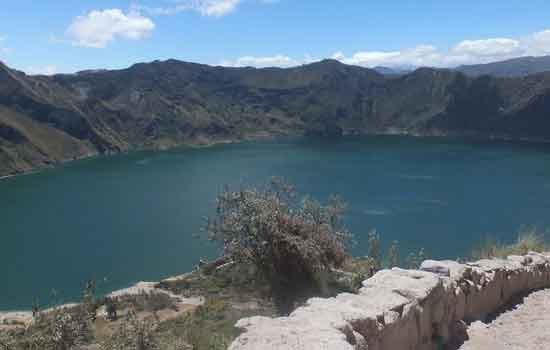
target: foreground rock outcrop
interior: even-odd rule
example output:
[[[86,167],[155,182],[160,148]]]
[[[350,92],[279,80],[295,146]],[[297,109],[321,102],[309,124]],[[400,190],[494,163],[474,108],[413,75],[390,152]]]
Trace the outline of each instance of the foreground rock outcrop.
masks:
[[[398,269],[380,271],[371,278],[366,280],[358,294],[341,294],[333,298],[311,298],[305,306],[297,309],[287,317],[272,318],[254,317],[240,320],[237,325],[245,332],[235,340],[229,350],[329,349],[348,350],[366,349],[371,350],[420,350],[456,348],[466,339],[466,323],[482,320],[508,303],[515,295],[550,286],[550,253],[541,254],[532,252],[524,256],[511,256],[506,259],[481,260],[473,263],[461,264],[451,261],[424,261],[419,271]]]

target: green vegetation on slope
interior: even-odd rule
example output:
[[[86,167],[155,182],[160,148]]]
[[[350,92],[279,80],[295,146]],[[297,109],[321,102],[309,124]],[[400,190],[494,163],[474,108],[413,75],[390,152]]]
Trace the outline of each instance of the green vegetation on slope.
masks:
[[[84,72],[70,75],[42,76],[29,76],[0,64],[0,176],[22,171],[92,154],[104,154],[144,148],[161,149],[184,144],[208,144],[222,141],[282,135],[329,135],[387,133],[406,133],[426,135],[444,135],[449,134],[541,139],[550,139],[550,120],[547,112],[550,107],[550,72],[525,77],[504,79],[486,76],[475,78],[450,70],[422,68],[403,76],[384,76],[371,69],[345,65],[332,59],[288,69],[223,68],[169,60],[135,65],[124,70]]]

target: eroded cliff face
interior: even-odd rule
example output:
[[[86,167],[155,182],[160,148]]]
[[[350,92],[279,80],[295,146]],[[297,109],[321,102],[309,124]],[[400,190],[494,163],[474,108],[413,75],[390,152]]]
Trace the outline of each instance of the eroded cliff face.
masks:
[[[201,144],[263,136],[292,135],[324,135],[402,133],[422,135],[469,135],[550,140],[550,72],[517,78],[469,77],[455,71],[422,68],[406,75],[384,76],[372,70],[328,60],[294,68],[282,69],[225,68],[169,60],[138,64],[127,69],[111,71],[95,71],[49,77],[25,75],[0,63],[0,176],[95,154],[106,154],[142,148],[160,149],[185,144]]]
[[[313,298],[304,306],[297,309],[287,317],[274,318],[254,317],[240,320],[237,325],[245,332],[233,342],[229,350],[308,350],[321,349],[356,350],[360,349],[377,350],[433,350],[448,346],[458,345],[464,340],[467,322],[483,319],[509,302],[513,296],[533,290],[550,286],[550,254],[529,253],[525,256],[511,256],[506,259],[482,260],[473,263],[461,264],[451,261],[425,261],[419,271],[398,269],[384,270],[363,282],[363,287],[358,294],[342,294],[330,299]]]

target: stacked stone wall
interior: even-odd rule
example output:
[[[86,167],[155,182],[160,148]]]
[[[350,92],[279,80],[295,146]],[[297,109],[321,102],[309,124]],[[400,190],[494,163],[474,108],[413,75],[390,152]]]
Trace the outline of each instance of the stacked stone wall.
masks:
[[[511,256],[506,259],[490,259],[464,264],[451,261],[424,261],[420,270],[405,270],[396,268],[379,272],[365,281],[358,294],[343,293],[333,298],[313,298],[286,317],[273,318],[253,317],[240,320],[236,326],[244,331],[230,346],[229,350],[280,350],[284,349],[303,350],[426,350],[452,349],[465,340],[467,322],[485,319],[509,303],[516,296],[533,290],[550,287],[550,253],[541,254],[532,252],[524,256]]]

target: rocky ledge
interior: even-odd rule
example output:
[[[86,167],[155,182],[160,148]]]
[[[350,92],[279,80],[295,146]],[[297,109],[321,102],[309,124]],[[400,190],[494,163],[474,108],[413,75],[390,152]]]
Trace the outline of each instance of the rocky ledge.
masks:
[[[457,349],[466,337],[466,325],[471,322],[485,319],[509,303],[513,297],[533,290],[550,287],[550,253],[541,254],[532,252],[524,256],[511,256],[506,259],[492,259],[463,264],[452,261],[424,261],[419,271],[398,269],[382,270],[364,282],[358,294],[343,293],[331,299],[313,298],[288,316],[279,318],[253,317],[240,320],[236,326],[244,331],[230,346],[229,350],[280,350],[284,349],[307,350],[329,349],[348,350],[405,350]]]

